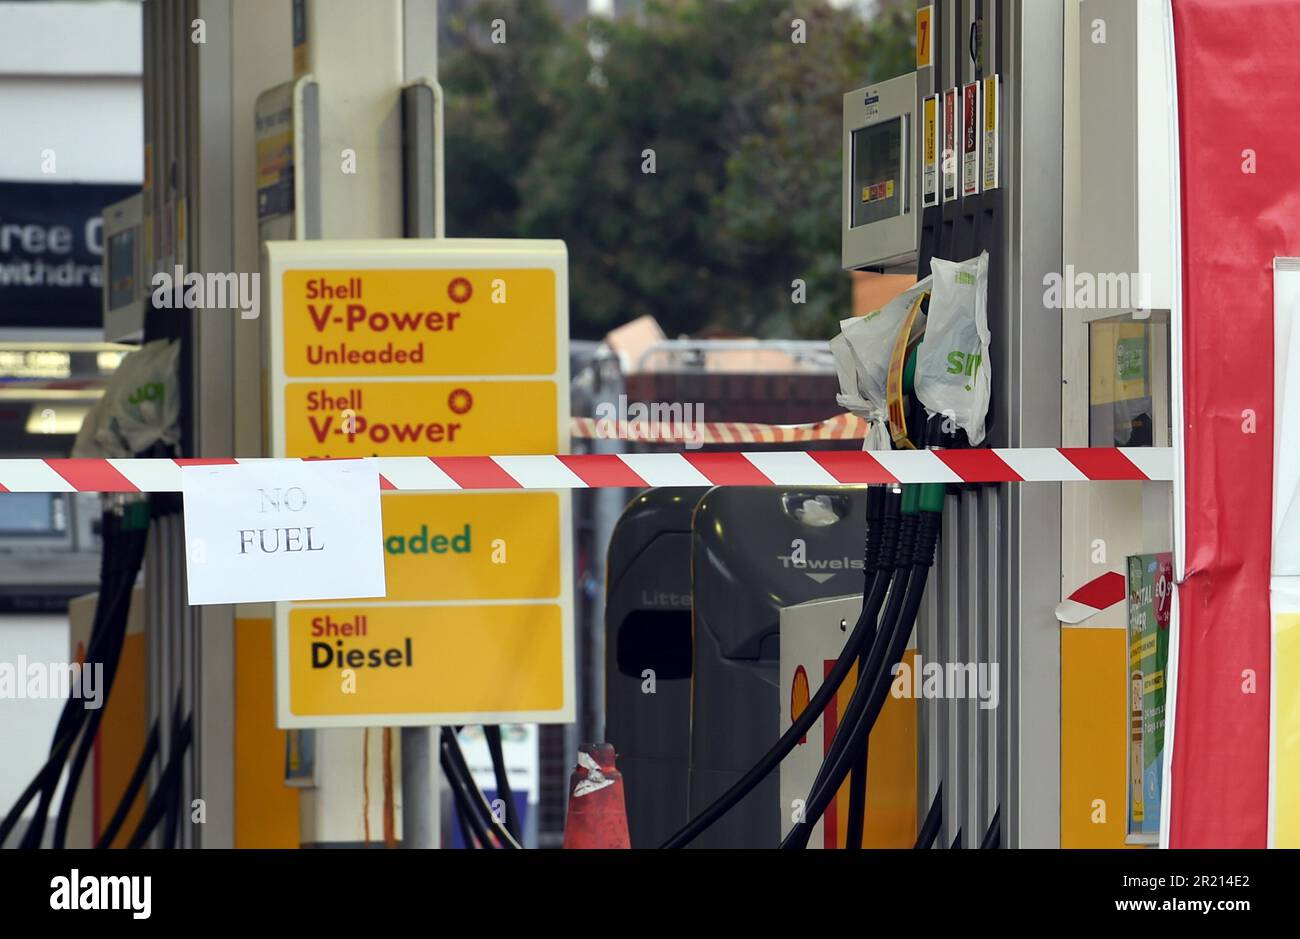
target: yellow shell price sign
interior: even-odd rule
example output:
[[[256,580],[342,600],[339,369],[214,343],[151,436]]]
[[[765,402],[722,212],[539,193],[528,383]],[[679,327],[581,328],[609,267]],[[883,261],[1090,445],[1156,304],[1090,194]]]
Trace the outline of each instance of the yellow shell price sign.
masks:
[[[537,454],[556,454],[560,439],[556,422],[557,388],[553,381],[500,381],[491,379],[431,382],[360,381],[342,382],[298,382],[286,385],[283,394],[283,437],[287,457],[425,456]]]
[[[401,240],[268,242],[266,273],[269,281],[268,400],[271,455],[279,457],[437,456],[565,453],[568,445],[567,253],[561,242],[500,240]],[[277,724],[282,728],[567,721],[574,720],[572,556],[569,493],[531,491],[494,493],[386,493],[382,499],[386,596],[333,603],[276,603]]]
[[[379,376],[488,375],[552,375],[557,352],[555,272],[545,269],[482,268],[457,270],[289,270],[282,275],[285,374],[294,378],[319,374]]]
[[[526,722],[562,709],[569,698],[564,671],[550,665],[563,659],[565,625],[560,604],[535,604],[452,606],[294,606],[288,615],[288,667],[289,707],[294,716],[308,725],[324,717],[332,723],[390,724],[425,723],[411,718],[434,713],[446,715],[446,723],[493,723],[503,710]]]
[[[447,494],[389,493],[382,500],[386,581],[389,600],[416,601],[426,598],[431,581],[438,581],[440,597],[447,600],[492,600],[559,599],[563,591],[560,557],[559,493],[540,491],[506,493],[469,493]]]

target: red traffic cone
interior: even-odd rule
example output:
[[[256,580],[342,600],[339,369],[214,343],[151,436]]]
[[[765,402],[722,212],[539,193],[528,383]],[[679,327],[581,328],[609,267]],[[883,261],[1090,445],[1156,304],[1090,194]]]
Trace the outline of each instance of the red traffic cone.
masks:
[[[563,845],[565,849],[630,849],[630,844],[621,774],[615,768],[616,754],[613,745],[607,744],[584,744],[579,750],[577,767],[571,775],[569,789],[570,793]]]

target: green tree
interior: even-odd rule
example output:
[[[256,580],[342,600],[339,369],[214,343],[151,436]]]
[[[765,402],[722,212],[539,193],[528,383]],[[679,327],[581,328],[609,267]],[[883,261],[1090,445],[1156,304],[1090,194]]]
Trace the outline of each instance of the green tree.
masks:
[[[842,97],[850,89],[908,72],[915,64],[911,34],[914,11],[896,3],[880,8],[872,19],[864,23],[854,12],[816,3],[795,4],[791,17],[804,21],[805,43],[779,42],[767,44],[748,62],[738,80],[741,87],[753,89],[754,106],[736,109],[731,117],[736,143],[727,167],[727,184],[715,205],[730,252],[739,267],[756,272],[772,272],[754,283],[759,295],[738,325],[750,333],[773,336],[828,337],[837,332],[837,322],[851,312],[851,278],[840,268]],[[804,303],[792,303],[792,282],[804,281]]]
[[[548,128],[568,103],[560,95],[574,91],[556,79],[553,68],[581,39],[563,26],[546,0],[482,0],[463,10],[456,6],[445,12],[444,29],[451,43],[440,52],[440,79],[445,95],[445,145],[448,235],[463,237],[519,237],[518,220],[522,199],[518,184]],[[499,19],[506,23],[505,43],[492,43],[491,23]]]
[[[587,19],[566,32],[539,0],[491,0],[477,6],[460,27],[460,46],[444,56],[443,80],[447,93],[449,233],[563,238],[569,245],[572,333],[593,338],[638,315],[652,313],[670,334],[719,327],[768,336],[828,336],[849,309],[850,278],[839,269],[840,100],[843,92],[874,78],[900,73],[910,68],[911,19],[896,2],[867,22],[852,10],[832,8],[823,0],[651,0],[639,19]],[[485,26],[498,16],[508,23],[508,42],[492,45]],[[791,281],[805,280],[807,303],[793,304]],[[806,42],[794,42],[794,19],[804,20]]]

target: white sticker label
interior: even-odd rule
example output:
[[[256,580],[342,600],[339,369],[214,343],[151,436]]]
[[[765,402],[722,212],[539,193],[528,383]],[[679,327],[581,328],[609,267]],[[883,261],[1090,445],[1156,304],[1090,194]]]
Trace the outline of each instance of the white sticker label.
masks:
[[[939,94],[924,98],[922,112],[922,160],[923,164],[922,183],[922,204],[927,207],[937,205],[939,201],[938,185],[939,157],[939,115],[941,107]]]
[[[942,154],[943,202],[955,201],[958,197],[959,156],[958,151],[960,135],[960,95],[958,89],[953,88],[945,91],[942,111],[943,141]]]
[[[963,86],[962,103],[962,196],[977,195],[980,190],[980,177],[979,173],[981,116],[979,104],[980,83],[974,82]]]
[[[296,463],[289,461],[181,467],[189,599],[191,605],[384,597],[386,593],[378,469],[366,460]]]
[[[983,154],[983,167],[982,188],[986,191],[999,188],[999,159],[998,136],[1000,115],[999,110],[999,87],[997,74],[983,79],[983,120],[982,124]]]

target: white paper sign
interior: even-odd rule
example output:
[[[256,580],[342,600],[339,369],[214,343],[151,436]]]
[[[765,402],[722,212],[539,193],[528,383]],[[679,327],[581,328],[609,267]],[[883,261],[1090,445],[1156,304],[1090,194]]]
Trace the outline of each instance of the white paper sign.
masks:
[[[384,597],[386,593],[378,469],[366,460],[277,462],[182,466],[189,601],[191,605]]]

